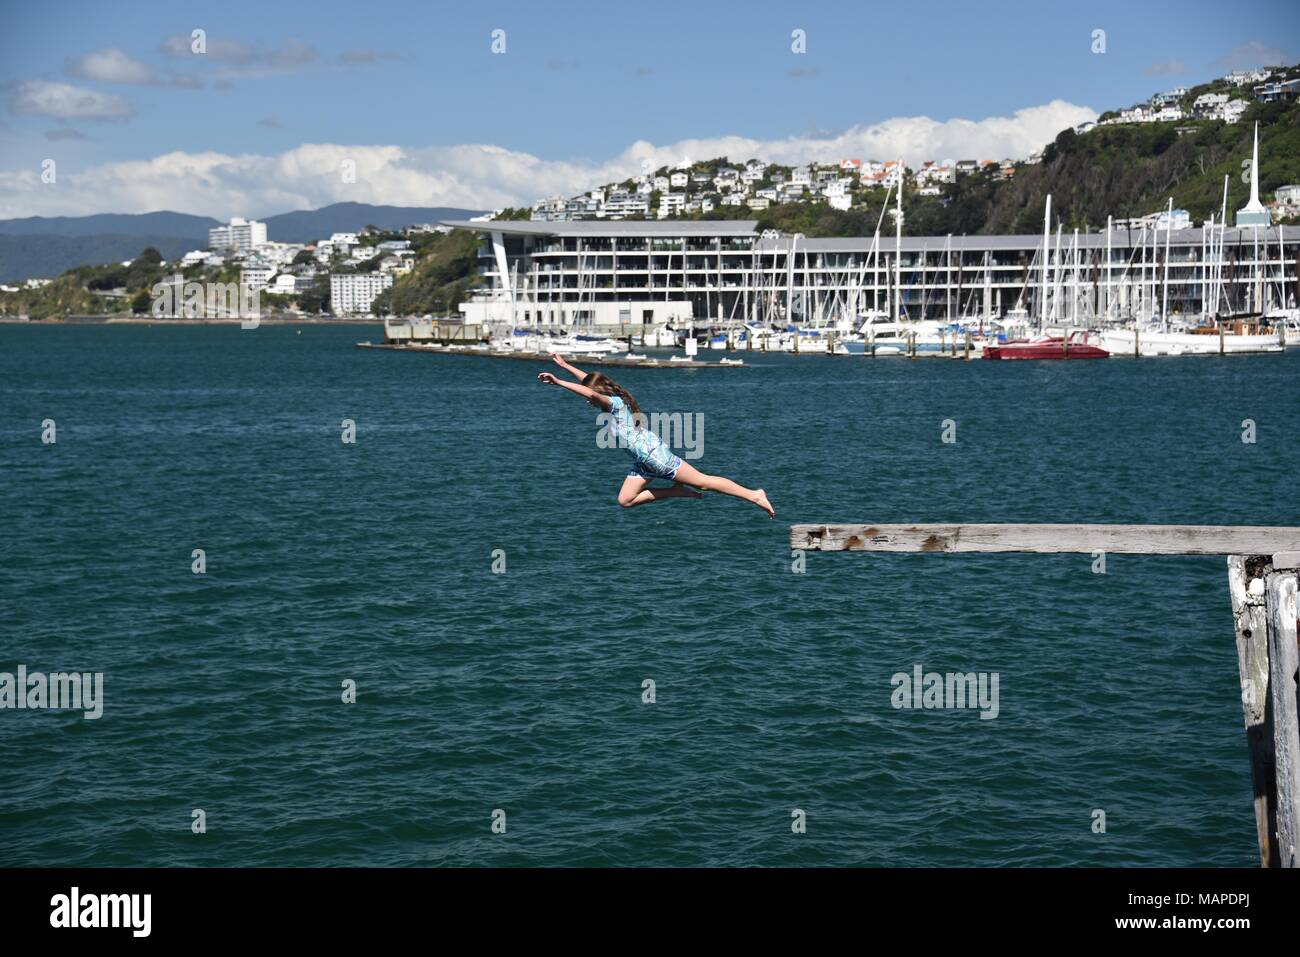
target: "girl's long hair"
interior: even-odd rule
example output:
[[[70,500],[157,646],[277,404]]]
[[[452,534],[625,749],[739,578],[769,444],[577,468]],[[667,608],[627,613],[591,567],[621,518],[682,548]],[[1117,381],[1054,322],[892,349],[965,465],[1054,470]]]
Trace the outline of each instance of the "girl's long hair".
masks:
[[[630,393],[607,376],[599,372],[588,373],[582,380],[582,384],[596,392],[608,396],[617,396],[624,401],[633,415],[638,416],[642,414],[637,402]]]

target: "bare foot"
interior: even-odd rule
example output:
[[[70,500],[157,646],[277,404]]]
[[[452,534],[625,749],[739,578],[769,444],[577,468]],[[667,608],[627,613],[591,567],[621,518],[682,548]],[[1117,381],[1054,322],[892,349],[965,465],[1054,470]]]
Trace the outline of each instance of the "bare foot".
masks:
[[[775,519],[775,512],[768,499],[763,489],[759,489],[756,493],[753,503],[768,513],[770,518]]]

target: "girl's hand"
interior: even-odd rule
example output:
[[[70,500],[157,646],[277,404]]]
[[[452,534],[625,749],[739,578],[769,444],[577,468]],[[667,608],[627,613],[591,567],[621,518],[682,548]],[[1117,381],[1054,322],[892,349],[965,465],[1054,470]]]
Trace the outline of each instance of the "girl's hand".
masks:
[[[564,369],[568,369],[569,365],[563,357],[557,353],[551,352],[549,356],[557,365]]]
[[[555,385],[559,383],[556,376],[549,372],[543,372],[538,374],[538,380],[544,384],[548,384]]]

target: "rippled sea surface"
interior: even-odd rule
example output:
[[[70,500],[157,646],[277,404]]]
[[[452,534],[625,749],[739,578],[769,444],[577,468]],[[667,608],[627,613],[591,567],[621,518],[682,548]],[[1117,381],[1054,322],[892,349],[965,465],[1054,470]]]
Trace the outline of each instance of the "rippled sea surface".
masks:
[[[0,327],[0,670],[103,672],[104,714],[0,709],[0,863],[12,865],[1251,865],[1258,861],[1224,559],[1110,555],[1098,575],[1091,556],[808,554],[805,574],[792,574],[788,522],[1076,522],[1300,524],[1296,474],[1300,356],[1016,363],[749,355],[746,370],[612,370],[648,410],[703,413],[704,453],[695,465],[768,490],[779,520],[720,495],[621,510],[614,498],[629,463],[626,452],[597,448],[594,409],[535,380],[539,364],[355,350],[374,328]],[[1000,711],[894,709],[891,676],[924,670],[998,673]],[[191,833],[193,809],[206,812],[207,834]],[[41,443],[42,420],[55,420],[57,443]],[[341,441],[343,418],[356,422],[356,444]],[[193,549],[206,551],[206,574],[192,573]],[[1258,441],[1242,443],[1243,419],[1255,420]],[[954,420],[957,442],[941,442],[943,420]],[[806,812],[806,834],[791,831],[794,810]],[[356,682],[356,704],[341,701],[344,681]],[[505,811],[506,833],[492,833],[495,810]]]

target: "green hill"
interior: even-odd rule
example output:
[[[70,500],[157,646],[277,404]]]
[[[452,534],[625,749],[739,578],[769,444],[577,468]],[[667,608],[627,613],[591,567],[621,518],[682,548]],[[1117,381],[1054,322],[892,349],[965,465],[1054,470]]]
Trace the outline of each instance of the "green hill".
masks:
[[[1107,214],[1119,217],[1143,215],[1159,210],[1171,197],[1176,208],[1186,209],[1196,223],[1220,214],[1225,174],[1228,178],[1228,216],[1247,202],[1250,185],[1242,180],[1242,163],[1252,156],[1254,121],[1260,121],[1260,190],[1266,202],[1278,186],[1300,182],[1300,103],[1253,103],[1237,125],[1208,121],[1101,126],[1081,135],[1064,130],[1046,152],[1041,165],[1018,168],[1016,174],[993,198],[979,232],[1031,232],[1041,227],[1043,196],[1052,194],[1054,211],[1068,228],[1105,227]]]

